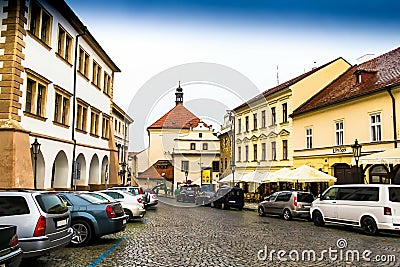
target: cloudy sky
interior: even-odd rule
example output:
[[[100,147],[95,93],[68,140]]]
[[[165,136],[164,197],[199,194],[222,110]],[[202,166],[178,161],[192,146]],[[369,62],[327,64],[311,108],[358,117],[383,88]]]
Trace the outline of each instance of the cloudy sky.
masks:
[[[400,8],[400,1],[388,0],[363,1],[343,0],[328,1],[316,0],[282,0],[278,1],[262,0],[135,0],[128,1],[116,0],[111,1],[99,0],[65,0],[71,7],[122,71],[115,76],[114,101],[128,112],[135,120],[130,139],[141,140],[131,145],[131,150],[140,150],[146,146],[146,137],[145,128],[174,106],[174,89],[177,85],[177,79],[182,80],[185,94],[185,102],[190,109],[193,103],[194,114],[214,123],[216,131],[223,118],[223,110],[235,107],[256,92],[249,90],[245,92],[234,92],[207,84],[196,84],[178,75],[167,75],[172,80],[156,86],[166,87],[154,91],[154,95],[139,94],[141,90],[149,90],[146,86],[162,73],[167,74],[172,69],[183,64],[200,62],[215,63],[236,71],[248,79],[261,92],[303,73],[315,66],[319,66],[339,57],[343,57],[352,64],[356,64],[356,58],[366,54],[379,55],[400,46],[400,17],[397,12]],[[205,112],[204,104],[219,103],[220,109],[212,114]],[[149,112],[139,106],[144,103],[151,107]],[[203,105],[195,105],[198,99],[203,100]]]

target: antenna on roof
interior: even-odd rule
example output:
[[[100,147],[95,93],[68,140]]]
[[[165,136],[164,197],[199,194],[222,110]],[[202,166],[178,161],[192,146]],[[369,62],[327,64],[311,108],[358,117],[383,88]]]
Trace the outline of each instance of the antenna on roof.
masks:
[[[279,67],[277,64],[277,85],[279,85]]]

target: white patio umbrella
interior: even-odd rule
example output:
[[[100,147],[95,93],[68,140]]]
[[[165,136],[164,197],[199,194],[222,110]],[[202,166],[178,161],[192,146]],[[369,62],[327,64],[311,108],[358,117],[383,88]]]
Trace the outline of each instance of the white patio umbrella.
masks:
[[[248,173],[243,176],[242,177],[240,181],[243,182],[261,183],[262,183],[262,179],[266,174],[260,172],[254,171],[249,173]]]
[[[218,181],[218,183],[225,183],[240,182],[243,176],[242,175],[242,174],[235,172],[234,176],[234,180],[233,178],[233,174],[232,173],[230,174]]]
[[[288,168],[283,168],[279,170],[274,172],[269,172],[267,176],[262,179],[263,184],[264,183],[273,182],[277,182],[278,180],[279,179],[287,176],[287,175],[291,170]]]
[[[337,178],[327,174],[307,165],[303,165],[299,167],[286,173],[286,174],[281,175],[276,179],[280,182],[293,182],[297,183],[314,182],[336,182]]]

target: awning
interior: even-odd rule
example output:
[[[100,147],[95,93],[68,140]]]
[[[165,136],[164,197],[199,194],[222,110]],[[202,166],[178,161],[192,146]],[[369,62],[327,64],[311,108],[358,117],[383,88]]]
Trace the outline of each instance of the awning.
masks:
[[[277,181],[280,182],[292,182],[296,183],[315,182],[336,182],[337,178],[327,174],[307,165],[303,165],[301,166],[288,172],[286,171],[281,174],[276,175]]]
[[[218,181],[218,183],[225,183],[240,182],[242,178],[242,174],[238,173],[235,172],[234,176],[234,180],[233,178],[233,174],[232,173],[230,174]]]
[[[261,183],[262,183],[262,179],[267,175],[265,174],[260,172],[254,171],[247,174],[243,175],[240,181],[243,182]]]
[[[363,156],[359,158],[359,164],[392,164],[397,165],[395,164],[400,164],[400,148],[393,148],[382,152],[375,153],[365,156]],[[353,159],[351,163],[352,165],[356,165],[354,158]]]

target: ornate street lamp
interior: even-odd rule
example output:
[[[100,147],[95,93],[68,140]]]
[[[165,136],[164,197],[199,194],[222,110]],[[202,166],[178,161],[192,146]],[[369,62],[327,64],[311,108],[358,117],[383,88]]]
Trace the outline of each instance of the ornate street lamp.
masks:
[[[234,176],[236,165],[235,164],[231,164],[230,168],[231,166],[232,176],[232,182],[233,188],[235,186],[234,181]]]
[[[359,169],[358,164],[361,153],[361,151],[362,145],[359,144],[357,139],[355,139],[355,142],[351,147],[353,151],[353,155],[356,163],[356,180],[361,183],[359,176]]]
[[[236,165],[235,164],[235,114],[233,110],[232,109],[229,113],[229,121],[231,121],[231,132],[230,136],[231,140],[231,162],[230,166],[232,174],[232,185],[235,186],[234,181],[235,175],[234,177]]]
[[[188,176],[188,172],[186,169],[185,174],[186,184],[187,186],[188,178],[187,180]]]
[[[34,189],[37,189],[37,157],[40,152],[40,148],[41,144],[37,141],[37,137],[35,137],[35,139],[34,143],[31,144],[31,148],[34,158]]]

